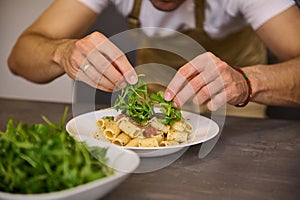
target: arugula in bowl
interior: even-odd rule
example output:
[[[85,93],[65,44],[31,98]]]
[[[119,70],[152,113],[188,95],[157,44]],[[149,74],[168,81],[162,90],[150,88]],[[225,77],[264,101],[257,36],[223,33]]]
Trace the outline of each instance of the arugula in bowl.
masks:
[[[107,158],[106,157],[107,148],[93,147],[87,147],[84,142],[80,142],[76,140],[65,131],[65,122],[68,109],[66,107],[60,124],[55,124],[49,121],[46,117],[42,117],[46,123],[44,124],[35,124],[29,125],[10,118],[5,132],[0,131],[0,155],[1,159],[0,166],[0,191],[11,193],[28,194],[45,193],[63,190],[70,188],[105,177],[112,175],[114,171],[106,165]]]

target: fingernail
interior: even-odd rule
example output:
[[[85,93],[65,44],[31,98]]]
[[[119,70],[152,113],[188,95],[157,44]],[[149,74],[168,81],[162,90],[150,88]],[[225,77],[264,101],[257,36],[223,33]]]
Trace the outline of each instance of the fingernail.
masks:
[[[166,92],[165,95],[165,99],[166,101],[170,101],[171,99],[171,94],[168,92]]]
[[[132,75],[130,78],[131,83],[136,83],[137,81],[137,80],[136,76]]]
[[[178,108],[177,102],[176,104],[174,101],[174,107]]]

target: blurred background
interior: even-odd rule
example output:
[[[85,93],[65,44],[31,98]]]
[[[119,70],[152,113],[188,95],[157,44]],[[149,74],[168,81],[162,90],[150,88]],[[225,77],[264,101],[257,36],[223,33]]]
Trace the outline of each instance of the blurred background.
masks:
[[[12,74],[9,70],[7,64],[7,59],[14,44],[19,36],[23,31],[27,27],[31,24],[52,1],[53,0],[28,0],[24,1],[16,0],[0,0],[0,25],[1,29],[0,40],[0,97],[3,98],[26,99],[30,99],[43,101],[64,102],[72,102],[72,93],[73,81],[65,75],[48,84],[39,85],[25,80]]]
[[[45,9],[54,1],[52,0],[28,0],[24,1],[20,0],[0,0],[0,28],[1,32],[0,37],[0,98],[27,99],[31,100],[46,101],[71,103],[72,101],[74,90],[74,101],[86,101],[87,98],[90,98],[89,94],[92,89],[83,83],[77,84],[75,88],[73,88],[74,82],[66,74],[50,83],[41,85],[39,84],[32,83],[24,79],[14,75],[9,70],[7,64],[7,59],[14,44],[19,36],[42,12]],[[119,15],[119,13],[110,5],[101,15],[89,32],[96,30],[98,30],[109,36],[120,32],[126,29],[125,19]],[[97,92],[97,98],[100,99],[100,103],[110,102],[110,94],[101,92]]]

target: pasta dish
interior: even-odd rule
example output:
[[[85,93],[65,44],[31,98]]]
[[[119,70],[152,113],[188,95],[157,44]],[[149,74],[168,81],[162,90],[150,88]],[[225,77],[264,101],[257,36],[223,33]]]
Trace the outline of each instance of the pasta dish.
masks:
[[[137,84],[127,86],[118,97],[114,105],[115,109],[122,112],[115,116],[104,116],[96,121],[98,129],[93,136],[96,139],[102,140],[104,138],[112,143],[120,146],[135,147],[152,147],[171,146],[186,143],[190,134],[194,131],[192,125],[183,118],[180,111],[174,107],[174,103],[172,101],[168,102],[164,100],[162,91],[148,94],[146,83],[141,80],[139,80]]]

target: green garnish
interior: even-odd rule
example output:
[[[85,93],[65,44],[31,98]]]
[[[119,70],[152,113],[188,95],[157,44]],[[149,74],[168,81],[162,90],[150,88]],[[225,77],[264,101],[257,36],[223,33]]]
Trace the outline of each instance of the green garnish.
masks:
[[[114,120],[114,116],[104,116],[103,119]]]
[[[7,122],[7,128],[5,132],[0,132],[0,155],[1,159],[0,166],[0,191],[25,194],[53,192],[77,186],[112,174],[113,170],[109,168],[105,165],[107,148],[91,147],[90,154],[85,143],[77,141],[65,131],[65,125],[66,116],[68,108],[66,108],[60,124],[55,124],[49,121],[46,117],[42,117],[47,124],[36,124],[30,125],[11,119]]]
[[[172,101],[166,101],[164,98],[164,93],[161,91],[160,91],[156,93],[158,94],[151,93],[149,96],[150,99],[152,104],[158,104],[158,107],[159,105],[162,116],[162,118],[160,119],[163,124],[173,124],[174,122],[182,120],[182,116],[180,110],[175,108],[174,106],[174,102]]]
[[[153,116],[154,112],[153,106],[147,101],[147,87],[145,82],[140,79],[139,79],[137,83],[134,85],[128,85],[126,88],[122,90],[115,103],[114,106],[115,109],[120,110],[125,114],[129,116],[134,120],[140,124],[145,125],[146,122]]]
[[[165,118],[161,119],[163,124],[171,124],[182,119],[181,111],[174,107],[173,101],[168,102],[163,99],[164,94],[161,90],[156,94],[152,93],[148,94],[147,88],[147,84],[143,81],[140,78],[135,85],[129,85],[121,91],[121,93],[116,100],[115,105],[114,103],[114,108],[119,111],[120,110],[125,114],[130,117],[137,122],[142,125],[146,125],[146,123],[154,116],[158,114],[154,110],[154,105],[158,105],[161,109],[161,114]],[[139,75],[140,77],[144,75]]]

